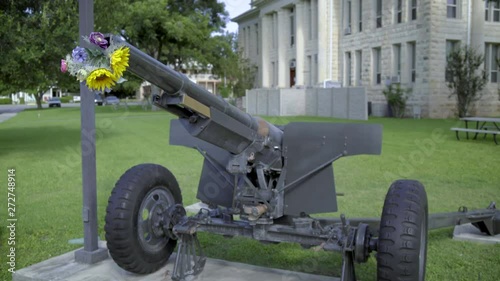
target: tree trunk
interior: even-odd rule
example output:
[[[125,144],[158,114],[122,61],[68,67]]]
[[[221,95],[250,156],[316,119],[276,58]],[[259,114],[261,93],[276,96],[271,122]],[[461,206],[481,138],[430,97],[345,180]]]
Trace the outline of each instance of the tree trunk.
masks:
[[[466,94],[457,94],[458,104],[458,112],[459,118],[467,117],[468,113],[468,110],[470,103],[467,99],[466,96],[467,98]]]
[[[152,102],[152,98],[156,95],[160,95],[161,91],[161,89],[157,86],[153,84],[151,84],[151,94],[149,98],[148,98],[150,102],[151,106],[151,110],[153,111],[157,111],[158,109]]]
[[[38,109],[42,109],[42,101],[43,93],[37,93],[35,94],[34,95],[34,96],[36,100],[37,107]]]

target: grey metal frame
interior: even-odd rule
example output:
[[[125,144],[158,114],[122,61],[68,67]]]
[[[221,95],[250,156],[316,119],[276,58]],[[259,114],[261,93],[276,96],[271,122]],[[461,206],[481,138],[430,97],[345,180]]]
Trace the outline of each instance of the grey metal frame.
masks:
[[[96,184],[96,161],[95,138],[95,126],[94,95],[83,82],[80,85],[81,107],[81,136],[82,158],[82,184],[83,200],[82,217],[84,229],[84,248],[75,252],[75,260],[79,262],[91,264],[104,260],[108,257],[107,249],[98,247],[97,201]],[[83,40],[83,36],[88,36],[93,30],[94,23],[93,4],[93,0],[79,0],[79,32],[80,36],[79,43],[82,47],[87,43]]]

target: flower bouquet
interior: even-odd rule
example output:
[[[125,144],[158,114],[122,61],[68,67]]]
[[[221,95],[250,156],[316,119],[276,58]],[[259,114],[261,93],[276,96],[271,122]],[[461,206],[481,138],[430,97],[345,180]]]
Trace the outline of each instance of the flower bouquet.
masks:
[[[92,48],[85,48],[78,46],[61,61],[61,72],[67,72],[81,82],[85,81],[88,88],[95,91],[110,91],[115,84],[124,82],[123,74],[128,66],[129,58],[129,48],[118,43],[108,42],[102,33],[96,32],[92,32],[89,37],[84,37],[85,41],[89,42]]]

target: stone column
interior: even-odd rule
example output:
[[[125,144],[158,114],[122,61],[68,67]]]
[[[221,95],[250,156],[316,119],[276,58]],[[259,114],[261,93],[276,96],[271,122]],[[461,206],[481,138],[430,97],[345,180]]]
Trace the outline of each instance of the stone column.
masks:
[[[330,78],[328,76],[330,72],[328,68],[329,65],[328,58],[329,42],[331,34],[329,35],[328,33],[330,29],[330,24],[328,16],[329,12],[329,5],[328,1],[318,0],[316,5],[318,18],[316,19],[318,22],[317,27],[318,37],[317,35],[318,53],[318,79],[321,83],[326,79]]]
[[[304,28],[306,28],[304,22],[305,19],[304,14],[304,10],[305,6],[303,2],[299,1],[295,6],[295,42],[296,50],[295,48],[296,54],[296,85],[301,86],[305,86],[305,78],[304,80],[305,75],[304,70],[305,72],[305,40],[304,36],[305,32]]]
[[[286,26],[287,28],[287,13],[285,9],[280,9],[277,14],[277,22],[279,27],[285,29],[278,32],[277,37],[278,67],[277,65],[278,77],[278,87],[283,88],[289,87],[288,80],[287,78],[289,74],[289,63],[286,55],[289,44],[289,41],[287,37]]]
[[[471,7],[472,5],[471,22],[471,37],[470,46],[475,48],[480,54],[484,54],[484,33],[485,11],[485,0],[468,0],[472,2]]]
[[[271,80],[270,79],[269,66],[270,68],[269,54],[272,42],[273,30],[272,21],[271,19],[272,15],[263,15],[260,22],[262,40],[260,41],[261,57],[261,71],[260,69],[261,75],[261,86],[264,88],[270,87]]]

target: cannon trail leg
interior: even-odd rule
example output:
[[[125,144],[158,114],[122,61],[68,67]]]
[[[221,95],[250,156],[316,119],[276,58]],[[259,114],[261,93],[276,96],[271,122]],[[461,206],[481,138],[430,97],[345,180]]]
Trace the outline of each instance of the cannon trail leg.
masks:
[[[356,281],[354,264],[354,260],[353,253],[349,251],[345,251],[343,254],[342,267],[341,277],[341,281]]]
[[[176,223],[173,228],[173,232],[178,238],[178,244],[176,260],[174,266],[172,276],[172,280],[177,281],[185,281],[188,277],[198,275],[203,269],[206,262],[206,257],[204,254],[196,233],[197,229],[197,223],[187,218],[184,208],[179,205],[169,211],[171,219],[171,223]]]
[[[177,281],[184,281],[189,276],[193,276],[199,274],[203,269],[205,265],[206,261],[206,257],[203,252],[200,244],[197,238],[196,233],[192,234],[180,234],[179,244],[178,245],[177,254],[172,276],[172,280]]]

